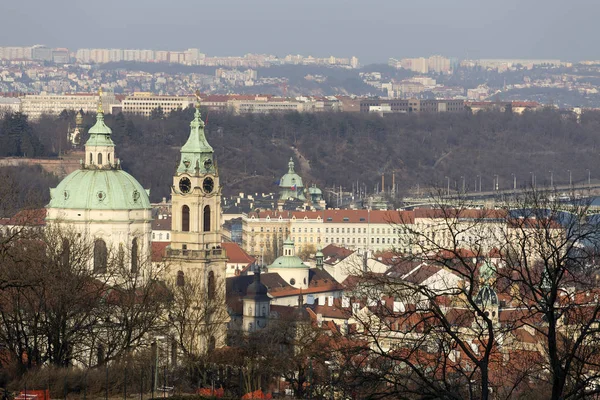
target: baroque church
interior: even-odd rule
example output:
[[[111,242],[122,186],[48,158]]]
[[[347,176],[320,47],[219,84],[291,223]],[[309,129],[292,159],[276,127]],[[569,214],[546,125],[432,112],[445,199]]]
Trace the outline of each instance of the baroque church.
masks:
[[[81,167],[67,176],[54,188],[50,189],[51,200],[47,206],[46,222],[50,226],[54,225],[72,229],[80,235],[93,240],[93,272],[106,273],[109,253],[119,252],[128,259],[132,271],[136,272],[141,256],[150,252],[152,216],[148,190],[144,189],[134,177],[122,170],[120,161],[116,156],[114,143],[111,138],[112,130],[104,123],[104,111],[99,104],[95,124],[89,131],[89,138],[85,144],[85,159],[81,161]]]
[[[108,274],[110,257],[119,254],[124,258],[132,273],[150,264],[152,225],[152,209],[149,198],[149,190],[144,189],[134,177],[122,170],[120,161],[116,156],[114,143],[111,137],[112,131],[104,122],[104,113],[100,103],[97,110],[96,123],[89,131],[89,138],[85,144],[85,159],[81,161],[81,167],[66,177],[54,188],[50,189],[51,199],[46,208],[46,225],[72,230],[80,236],[93,241],[93,255],[89,266],[95,274]],[[225,293],[226,252],[221,248],[221,187],[213,150],[206,140],[203,123],[197,103],[188,139],[181,149],[181,157],[178,167],[174,172],[171,190],[172,212],[171,242],[166,253],[167,270],[163,279],[172,279],[182,286],[186,279],[194,278],[204,289],[205,298],[197,300],[216,302],[211,319],[205,325],[211,327],[196,338],[194,345],[199,351],[225,346],[228,320]]]
[[[221,218],[221,204],[222,188],[213,149],[206,138],[198,101],[190,127],[189,137],[180,150],[180,159],[172,177],[170,242],[163,253],[166,266],[163,278],[180,286],[191,280],[203,289],[197,303],[211,304],[211,311],[202,327],[191,340],[191,344],[199,353],[226,345],[228,329],[247,332],[266,327],[270,319],[280,319],[287,314],[294,320],[309,320],[304,308],[303,292],[310,297],[320,294],[327,297],[338,297],[341,289],[330,275],[320,266],[313,268],[303,263],[295,254],[293,243],[288,240],[283,247],[284,253],[269,266],[264,278],[270,288],[269,280],[276,280],[280,291],[275,295],[266,292],[258,270],[255,276],[246,275],[238,279],[226,280],[228,256],[222,245]],[[85,156],[79,169],[67,176],[54,188],[50,189],[51,199],[46,211],[46,223],[71,230],[93,242],[93,253],[89,267],[95,274],[108,274],[110,267],[109,259],[118,253],[132,273],[142,272],[150,262],[152,247],[152,208],[149,198],[149,190],[144,189],[136,179],[122,169],[120,160],[116,155],[111,129],[105,124],[103,108],[99,104],[95,122],[89,133],[89,138],[85,144]],[[304,187],[301,177],[295,173],[294,162],[290,159],[287,172],[280,181],[280,199],[302,202],[305,207],[319,208],[325,207],[321,191],[315,187]],[[230,284],[242,289],[232,289],[233,303],[228,298],[227,288]],[[77,115],[77,138],[81,133],[81,116]],[[246,304],[240,312],[235,311],[242,303]]]

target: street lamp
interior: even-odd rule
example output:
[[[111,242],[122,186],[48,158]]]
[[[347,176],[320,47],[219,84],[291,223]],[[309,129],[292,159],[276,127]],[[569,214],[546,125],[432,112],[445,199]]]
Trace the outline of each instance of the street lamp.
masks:
[[[499,179],[497,174],[495,174],[494,177],[494,188],[492,188],[496,191],[498,191],[499,187]]]

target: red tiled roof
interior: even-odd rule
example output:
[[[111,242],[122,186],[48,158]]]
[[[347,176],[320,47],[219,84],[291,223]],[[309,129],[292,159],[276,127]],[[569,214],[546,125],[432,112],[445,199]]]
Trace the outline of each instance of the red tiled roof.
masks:
[[[46,209],[45,208],[41,209],[34,209],[22,210],[18,212],[13,217],[9,218],[5,218],[0,220],[0,224],[4,225],[23,226],[42,226],[46,224],[45,220],[46,216]]]
[[[255,259],[247,254],[237,243],[230,242],[226,242],[221,244],[222,248],[225,249],[227,256],[229,262],[231,263],[244,264],[249,265],[255,262]]]
[[[151,257],[153,262],[158,262],[162,261],[166,254],[166,248],[172,243],[168,242],[152,242],[151,246],[151,250],[152,252]]]
[[[354,253],[354,251],[341,247],[337,246],[333,244],[330,244],[321,250],[323,254],[326,259],[332,258],[338,261],[342,260]]]
[[[171,230],[172,219],[170,215],[168,217],[160,219],[154,219],[152,222],[152,230]]]

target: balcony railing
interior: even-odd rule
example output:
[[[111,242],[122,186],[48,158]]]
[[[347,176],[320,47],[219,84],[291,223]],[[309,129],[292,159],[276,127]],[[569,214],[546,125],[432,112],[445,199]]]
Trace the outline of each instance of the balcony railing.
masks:
[[[226,253],[224,249],[197,250],[181,249],[167,249],[167,257],[184,257],[194,259],[199,259],[222,258],[226,258]]]

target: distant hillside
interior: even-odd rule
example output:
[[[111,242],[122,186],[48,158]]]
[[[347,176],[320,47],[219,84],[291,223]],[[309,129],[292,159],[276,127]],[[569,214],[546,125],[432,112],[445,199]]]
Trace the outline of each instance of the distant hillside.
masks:
[[[592,180],[600,179],[600,112],[586,112],[578,124],[574,118],[564,118],[554,109],[520,115],[499,112],[422,115],[391,114],[383,116],[345,113],[309,114],[234,115],[214,112],[208,116],[207,137],[214,148],[226,193],[245,192],[266,192],[276,190],[274,183],[287,169],[287,161],[293,156],[306,184],[315,182],[322,187],[343,186],[348,189],[358,182],[370,191],[379,183],[381,174],[386,174],[386,185],[391,184],[391,174],[396,173],[396,182],[404,193],[411,188],[436,185],[446,188],[448,176],[452,187],[461,187],[463,176],[467,190],[472,190],[481,175],[483,189],[491,190],[494,175],[498,175],[500,188],[512,187],[512,174],[516,175],[519,186],[528,184],[535,173],[537,185],[548,184],[553,170],[554,183],[568,183],[570,169],[573,182],[586,182],[589,168]],[[192,110],[183,110],[163,119],[146,119],[139,117],[107,116],[106,123],[113,128],[113,135],[123,167],[139,179],[144,186],[151,188],[152,201],[168,196],[173,172],[179,159],[179,148],[187,138]],[[39,149],[51,149],[50,138],[64,135],[59,129],[65,124],[51,121],[42,127],[30,123],[28,133],[40,141]],[[85,121],[88,128],[94,121],[94,116],[87,115]],[[44,150],[42,156],[51,154],[51,150]],[[0,141],[5,133],[0,129]]]

